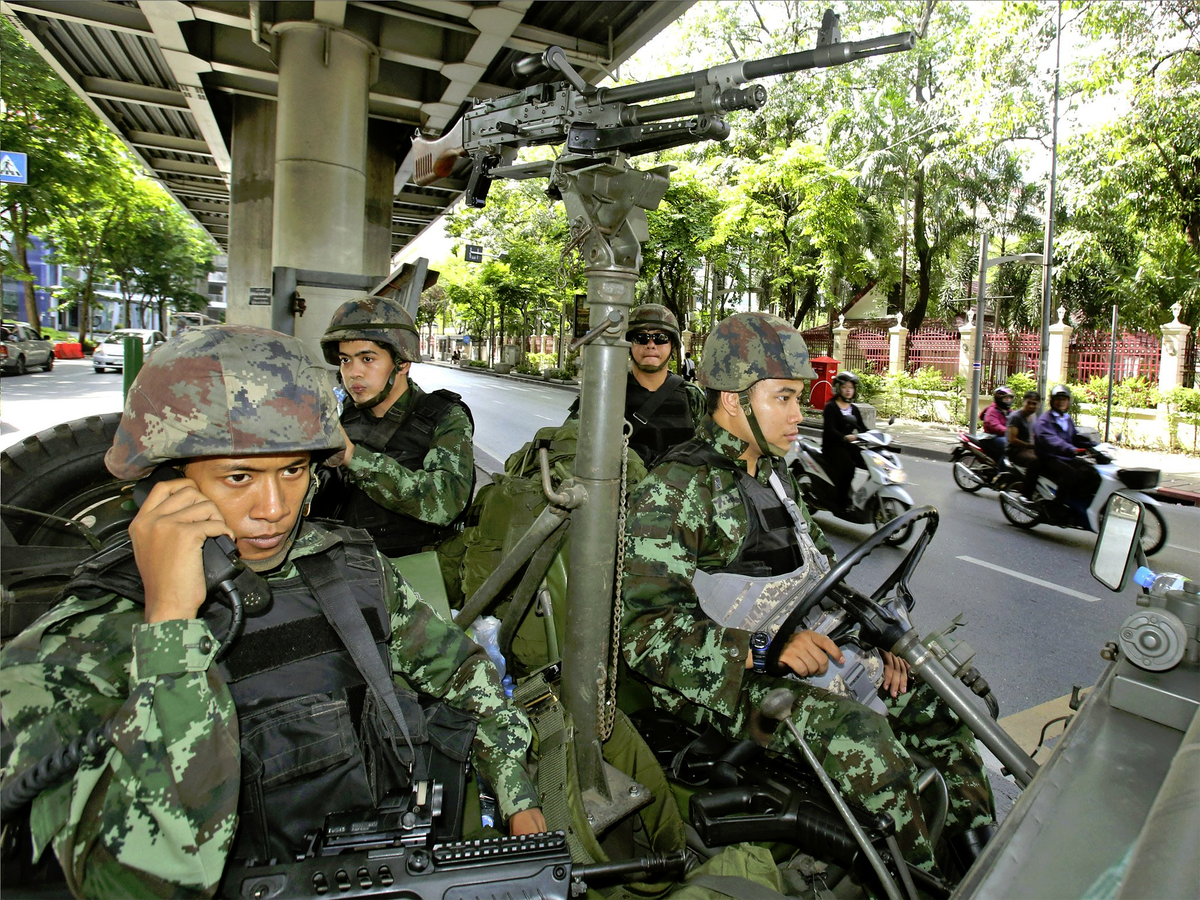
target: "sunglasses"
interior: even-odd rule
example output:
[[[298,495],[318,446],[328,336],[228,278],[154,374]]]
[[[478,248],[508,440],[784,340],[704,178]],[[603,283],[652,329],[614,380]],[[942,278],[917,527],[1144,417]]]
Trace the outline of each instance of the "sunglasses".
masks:
[[[665,345],[671,343],[671,336],[662,332],[636,332],[629,336],[629,340],[634,344],[645,345],[652,343],[656,345]]]

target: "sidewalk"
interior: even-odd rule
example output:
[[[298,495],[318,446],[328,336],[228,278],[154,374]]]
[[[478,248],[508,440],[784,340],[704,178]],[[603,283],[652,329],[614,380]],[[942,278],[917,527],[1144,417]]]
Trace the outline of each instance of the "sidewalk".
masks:
[[[1124,467],[1157,469],[1162,473],[1156,494],[1161,501],[1200,507],[1200,457],[1143,450],[1118,448],[1118,459]],[[900,420],[884,429],[893,435],[903,454],[919,458],[949,462],[950,453],[959,442],[959,427],[936,423],[924,423],[908,420]],[[502,375],[487,369],[465,367],[461,370],[498,378],[506,378],[578,392],[580,385],[544,381],[535,377],[513,374]],[[802,428],[810,434],[820,435],[821,410],[807,410]],[[425,363],[460,368],[453,363],[427,359]]]

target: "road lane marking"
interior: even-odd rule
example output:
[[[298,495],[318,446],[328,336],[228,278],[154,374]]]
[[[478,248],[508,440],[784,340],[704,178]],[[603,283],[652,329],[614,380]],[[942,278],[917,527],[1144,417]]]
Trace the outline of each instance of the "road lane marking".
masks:
[[[1194,548],[1188,547],[1172,544],[1167,544],[1166,546],[1171,549],[1192,553],[1200,553],[1200,551]]]
[[[1065,594],[1089,602],[1098,602],[1101,598],[1058,585],[1041,579],[1008,569],[1002,566],[968,556],[958,556],[957,559],[990,569],[1003,574]]]

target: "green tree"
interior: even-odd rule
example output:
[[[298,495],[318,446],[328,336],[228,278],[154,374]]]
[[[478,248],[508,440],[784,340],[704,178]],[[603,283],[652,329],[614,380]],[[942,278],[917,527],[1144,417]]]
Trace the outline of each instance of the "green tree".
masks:
[[[32,236],[45,232],[59,216],[70,213],[98,181],[119,165],[115,140],[103,129],[97,119],[25,41],[7,18],[0,22],[0,56],[4,72],[0,84],[0,145],[6,150],[29,154],[28,185],[5,185],[0,206],[0,228],[7,236],[0,257],[5,272],[24,283],[25,318],[35,327],[40,327],[36,304],[34,278],[27,262]]]

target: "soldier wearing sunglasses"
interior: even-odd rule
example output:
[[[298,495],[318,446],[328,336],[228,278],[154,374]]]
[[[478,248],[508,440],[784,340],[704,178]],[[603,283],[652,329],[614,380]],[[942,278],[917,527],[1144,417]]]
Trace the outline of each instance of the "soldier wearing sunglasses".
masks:
[[[695,426],[704,415],[705,399],[702,389],[669,370],[668,363],[682,343],[677,319],[664,305],[644,304],[631,311],[626,338],[630,343],[631,368],[626,387],[625,418],[632,428],[629,444],[649,470],[667,450],[694,437]],[[569,417],[578,416],[577,401],[571,408]]]

